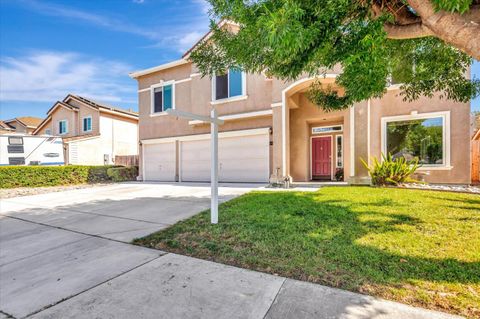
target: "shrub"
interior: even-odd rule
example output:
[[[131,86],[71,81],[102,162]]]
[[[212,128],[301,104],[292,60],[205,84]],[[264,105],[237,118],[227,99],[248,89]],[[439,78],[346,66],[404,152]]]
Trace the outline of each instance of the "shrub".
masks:
[[[108,182],[114,180],[107,173],[109,169],[118,169],[118,166],[91,166],[70,165],[66,166],[0,166],[0,188],[31,187],[51,186],[80,184],[89,183]],[[129,176],[136,173],[131,172]]]
[[[372,185],[396,185],[411,182],[417,182],[410,177],[420,166],[418,163],[418,158],[416,158],[412,161],[407,162],[405,158],[401,157],[393,160],[391,153],[386,156],[382,153],[383,161],[379,161],[377,158],[373,157],[373,163],[370,167],[362,158],[361,160],[363,164],[368,170],[372,180]]]
[[[116,167],[108,168],[107,170],[107,174],[110,179],[115,182],[118,182],[136,180],[138,173],[138,167],[134,166],[130,167]]]

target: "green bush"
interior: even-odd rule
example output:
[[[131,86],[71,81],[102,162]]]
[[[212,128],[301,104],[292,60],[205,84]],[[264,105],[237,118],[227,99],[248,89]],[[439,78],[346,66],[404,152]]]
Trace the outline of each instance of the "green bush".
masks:
[[[107,174],[110,179],[115,182],[118,182],[136,180],[138,173],[138,168],[134,166],[130,167],[116,167],[108,168],[107,170]]]
[[[381,186],[388,185],[396,185],[411,182],[417,182],[410,177],[419,167],[418,158],[416,158],[412,161],[407,162],[405,158],[401,157],[393,160],[391,153],[386,156],[382,153],[383,161],[379,161],[377,158],[373,157],[373,163],[370,167],[362,158],[361,160],[363,164],[368,170],[372,180],[372,184]]]
[[[111,177],[107,173],[109,169],[116,169],[121,171],[124,167],[112,166],[91,166],[70,165],[66,166],[0,166],[0,188],[33,187],[68,185],[117,181],[121,181],[116,178]],[[130,172],[129,174],[119,173],[120,176],[130,177],[136,174],[137,168],[125,168]],[[136,175],[132,178],[122,180],[130,180],[135,179]]]

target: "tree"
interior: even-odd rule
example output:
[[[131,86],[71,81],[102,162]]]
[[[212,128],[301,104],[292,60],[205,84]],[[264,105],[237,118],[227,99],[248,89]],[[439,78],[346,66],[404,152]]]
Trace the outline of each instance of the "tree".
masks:
[[[480,60],[480,0],[262,0],[256,1],[234,0],[209,0],[212,6],[211,36],[199,44],[190,56],[204,76],[232,67],[241,66],[246,72],[262,72],[283,79],[290,80],[306,73],[312,76],[320,76],[337,65],[341,65],[343,71],[336,79],[336,83],[344,89],[340,95],[334,88],[326,88],[317,83],[313,84],[308,93],[310,100],[326,110],[342,109],[367,98],[381,97],[392,78],[401,85],[401,92],[406,100],[418,99],[421,95],[430,97],[437,93],[446,98],[465,102],[480,94],[480,80],[467,78],[467,72],[475,57]],[[236,22],[236,27],[222,27],[214,21],[226,19]]]

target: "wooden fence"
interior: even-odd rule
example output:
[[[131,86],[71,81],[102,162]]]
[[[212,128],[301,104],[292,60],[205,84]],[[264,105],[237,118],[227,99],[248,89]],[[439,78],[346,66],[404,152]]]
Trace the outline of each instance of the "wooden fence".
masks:
[[[116,155],[114,161],[115,165],[130,166],[138,166],[139,164],[139,156],[137,155],[124,155],[120,156]]]
[[[478,140],[472,140],[471,143],[471,161],[472,165],[471,170],[471,175],[472,183],[480,183],[480,139],[476,139]]]

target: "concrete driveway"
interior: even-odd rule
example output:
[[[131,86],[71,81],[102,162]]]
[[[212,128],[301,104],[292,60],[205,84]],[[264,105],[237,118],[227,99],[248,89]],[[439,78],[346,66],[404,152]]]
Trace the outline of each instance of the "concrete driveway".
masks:
[[[25,317],[114,278],[161,256],[162,252],[124,244],[135,238],[145,236],[209,208],[210,189],[208,184],[125,183],[84,189],[14,198],[1,200],[0,210],[0,311],[15,317]],[[226,201],[261,185],[222,185],[219,190],[220,201]]]
[[[2,200],[0,210],[0,318],[126,318],[253,318],[257,319],[290,318],[438,318],[452,318],[445,314],[407,306],[367,296],[211,262],[131,245],[127,242],[163,228],[209,207],[209,186],[200,184],[158,184],[130,183]],[[220,190],[220,200],[224,201],[259,187],[259,185],[224,185]]]

